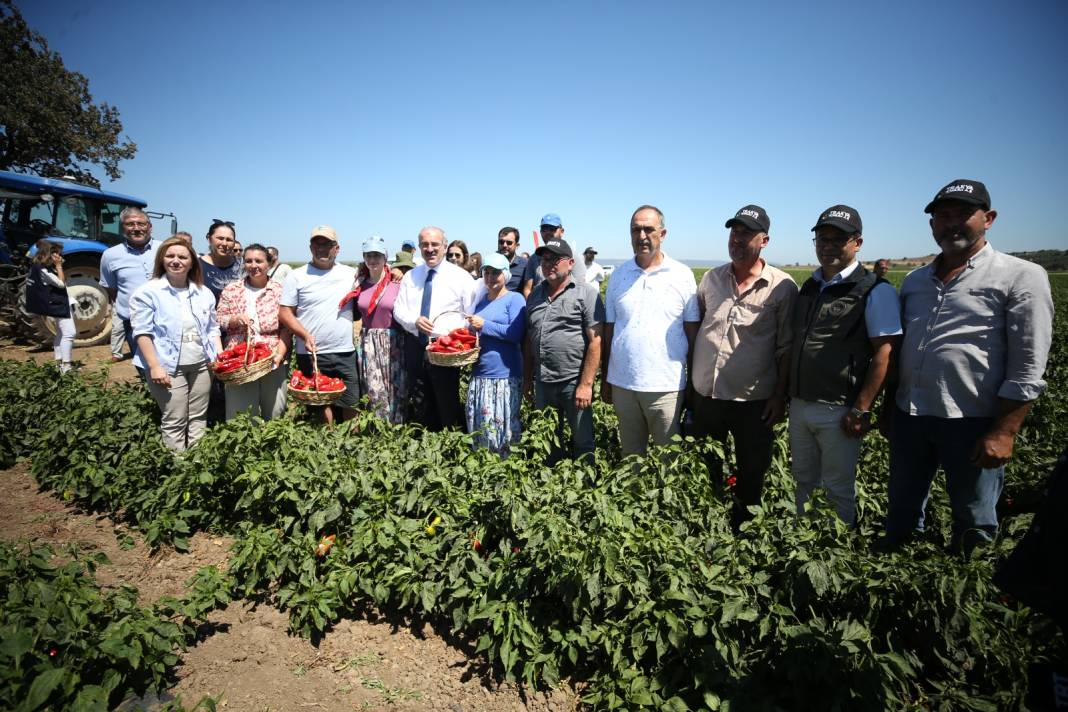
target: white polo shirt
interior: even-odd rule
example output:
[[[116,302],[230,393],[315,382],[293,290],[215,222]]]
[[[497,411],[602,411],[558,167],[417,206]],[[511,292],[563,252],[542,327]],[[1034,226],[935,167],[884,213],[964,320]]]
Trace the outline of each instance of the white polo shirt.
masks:
[[[608,283],[606,295],[606,322],[614,325],[607,379],[611,385],[640,392],[660,392],[677,391],[685,389],[688,343],[683,326],[684,322],[701,322],[696,293],[696,283],[692,269],[664,254],[662,264],[648,271],[642,270],[632,258],[615,269]]]

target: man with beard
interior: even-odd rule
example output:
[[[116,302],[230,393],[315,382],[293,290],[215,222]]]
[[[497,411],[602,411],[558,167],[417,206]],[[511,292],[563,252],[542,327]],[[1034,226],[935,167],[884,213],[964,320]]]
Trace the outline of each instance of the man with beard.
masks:
[[[510,276],[505,286],[508,291],[516,292],[520,291],[528,259],[521,254],[517,254],[520,238],[518,228],[507,226],[500,229],[498,235],[498,247],[497,252],[509,259],[510,269]]]
[[[691,370],[691,404],[695,436],[710,437],[725,444],[729,433],[733,438],[737,481],[733,491],[732,517],[736,526],[749,517],[748,506],[759,505],[765,476],[771,464],[775,439],[774,425],[784,418],[789,350],[793,337],[792,314],[798,288],[790,275],[768,263],[760,254],[769,245],[770,218],[761,206],[749,204],[739,209],[724,225],[729,229],[728,248],[731,261],[705,273],[696,291],[701,320],[696,339]],[[705,459],[710,475],[722,481],[722,460],[710,453]]]
[[[118,217],[125,241],[104,251],[100,265],[100,284],[107,289],[115,313],[121,322],[126,341],[132,356],[136,354],[136,346],[133,338],[129,300],[132,293],[152,277],[156,249],[160,243],[151,239],[152,224],[142,209],[131,206],[123,209]]]
[[[559,415],[556,439],[547,462],[552,465],[565,456],[564,425],[566,421],[571,430],[571,457],[593,460],[594,436],[592,403],[593,385],[601,358],[601,343],[604,318],[604,308],[598,290],[574,277],[572,271],[574,261],[571,246],[561,238],[551,236],[536,251],[543,279],[527,299],[527,339],[524,345],[524,394],[533,391],[536,409],[553,407]]]
[[[922,531],[929,488],[939,466],[944,470],[952,511],[952,545],[966,553],[991,539],[997,528],[996,506],[1003,484],[1005,463],[1011,458],[1015,437],[1034,401],[1046,388],[1043,376],[1052,336],[1052,302],[1048,276],[1042,267],[994,250],[985,237],[997,216],[984,183],[958,178],[941,189],[925,209],[940,254],[929,264],[910,273],[902,284],[901,299],[904,334],[896,399],[888,397],[888,433],[891,440],[889,506],[883,548],[891,548],[905,541],[914,531]]]

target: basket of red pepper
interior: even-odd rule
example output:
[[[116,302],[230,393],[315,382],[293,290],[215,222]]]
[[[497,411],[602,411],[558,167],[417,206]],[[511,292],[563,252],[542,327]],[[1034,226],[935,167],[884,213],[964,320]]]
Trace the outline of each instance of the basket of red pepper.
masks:
[[[240,385],[252,382],[264,376],[272,369],[274,352],[270,345],[264,342],[256,342],[251,345],[247,342],[242,342],[231,348],[223,351],[211,366],[215,375],[220,381],[233,385]]]
[[[346,385],[342,379],[324,375],[318,370],[316,354],[312,351],[313,372],[310,377],[298,370],[292,374],[288,387],[289,396],[306,405],[317,406],[329,405],[336,401],[346,389]]]
[[[477,336],[466,328],[461,327],[433,340],[426,348],[428,359],[433,365],[452,367],[460,367],[475,363],[479,357],[480,349]]]

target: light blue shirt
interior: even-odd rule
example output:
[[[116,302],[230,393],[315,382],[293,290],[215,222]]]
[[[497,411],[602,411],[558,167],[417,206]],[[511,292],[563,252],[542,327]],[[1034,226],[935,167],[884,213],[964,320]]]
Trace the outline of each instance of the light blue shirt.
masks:
[[[902,284],[901,297],[905,335],[901,352],[896,406],[912,415],[948,418],[997,416],[1000,399],[1029,402],[1043,394],[1047,385],[1043,377],[1052,340],[1054,311],[1048,275],[1041,266],[998,252],[989,243],[968,261],[966,267],[947,284],[937,278],[937,267],[941,258],[908,274]]]
[[[900,307],[897,291],[889,283],[883,282],[877,284],[869,293],[865,309],[865,321],[868,338],[875,338],[902,334]],[[816,269],[812,274],[813,279],[820,285],[821,292],[827,287],[841,282],[850,276],[859,266],[859,262],[855,262],[827,281],[823,280],[822,269]]]
[[[135,338],[140,335],[147,335],[151,337],[161,365],[170,374],[176,373],[182,345],[184,329],[181,299],[188,299],[197,330],[203,344],[207,360],[212,361],[217,358],[215,340],[220,333],[216,319],[215,298],[209,289],[190,282],[187,290],[178,290],[171,286],[165,276],[147,282],[137,289],[130,298],[133,332]],[[147,368],[139,349],[135,354],[133,362],[136,367]]]
[[[152,278],[156,250],[161,243],[155,240],[150,240],[142,251],[132,247],[126,241],[108,248],[102,255],[100,265],[100,284],[106,288],[118,290],[114,309],[121,319],[130,319],[129,299],[135,290]]]

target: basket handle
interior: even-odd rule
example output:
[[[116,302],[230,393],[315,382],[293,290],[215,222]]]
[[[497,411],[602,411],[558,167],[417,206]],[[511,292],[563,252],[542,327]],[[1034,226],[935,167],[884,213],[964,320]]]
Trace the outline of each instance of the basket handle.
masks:
[[[319,375],[319,369],[317,363],[317,355],[316,351],[310,351],[312,357],[313,373],[313,392],[319,392],[317,375]]]
[[[247,326],[246,339],[247,346],[244,358],[244,365],[249,365],[252,361],[252,357],[254,353],[254,348],[258,334],[253,324],[249,323]]]

